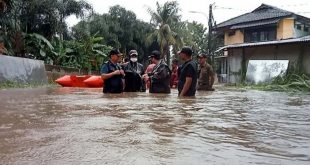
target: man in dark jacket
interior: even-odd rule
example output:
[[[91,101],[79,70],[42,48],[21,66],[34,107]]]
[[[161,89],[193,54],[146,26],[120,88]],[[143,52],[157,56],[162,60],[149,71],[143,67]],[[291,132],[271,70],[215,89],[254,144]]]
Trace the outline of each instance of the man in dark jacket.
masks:
[[[123,65],[123,68],[126,76],[125,77],[125,87],[124,91],[127,92],[134,92],[145,91],[145,85],[142,79],[142,75],[144,74],[144,69],[143,65],[137,62],[138,56],[138,52],[135,50],[131,50],[129,53],[130,57],[130,61],[127,64]]]
[[[168,65],[162,60],[160,58],[160,52],[158,51],[153,51],[149,57],[152,63],[156,64],[155,65],[152,72],[147,75],[145,75],[143,76],[145,80],[149,79],[150,81],[150,87],[149,92],[152,93],[171,93],[170,86],[171,70],[170,70]]]
[[[121,67],[118,63],[119,57],[120,59],[121,53],[116,49],[112,50],[109,52],[110,60],[102,65],[101,70],[101,76],[104,81],[103,92],[106,93],[119,93],[123,92],[123,82],[124,72],[121,68]]]

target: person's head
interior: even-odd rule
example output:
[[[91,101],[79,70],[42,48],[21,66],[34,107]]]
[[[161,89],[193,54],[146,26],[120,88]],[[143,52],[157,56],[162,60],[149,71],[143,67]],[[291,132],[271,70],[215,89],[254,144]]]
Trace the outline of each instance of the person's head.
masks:
[[[181,59],[185,61],[191,59],[192,57],[193,52],[191,48],[187,46],[186,46],[182,48],[180,52],[179,50],[179,53],[177,54],[179,54]]]
[[[178,66],[178,60],[177,59],[173,59],[172,63],[172,67],[174,67]]]
[[[139,61],[138,60],[138,52],[135,50],[130,50],[129,54],[130,58],[130,61],[135,62]]]
[[[117,63],[119,60],[121,56],[121,54],[118,49],[114,49],[110,51],[109,56],[112,62]]]
[[[152,51],[149,57],[149,58],[151,62],[152,63],[157,64],[160,59],[161,54],[160,53],[159,51],[155,50],[153,51]]]
[[[205,54],[199,54],[198,56],[198,60],[199,64],[205,64],[207,61],[207,55]]]

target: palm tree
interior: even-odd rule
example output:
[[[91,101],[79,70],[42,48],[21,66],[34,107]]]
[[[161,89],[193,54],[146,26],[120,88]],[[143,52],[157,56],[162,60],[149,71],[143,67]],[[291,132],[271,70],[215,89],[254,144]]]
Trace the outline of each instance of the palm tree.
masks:
[[[180,15],[178,15],[178,4],[175,0],[170,2],[166,2],[162,7],[157,1],[156,6],[157,4],[157,10],[155,11],[149,8],[148,7],[148,11],[151,16],[151,23],[155,26],[155,30],[147,37],[147,43],[150,44],[154,42],[154,41],[158,43],[162,57],[166,60],[168,65],[170,65],[170,46],[173,46],[174,49],[179,49],[183,44],[181,37],[175,32],[174,33],[174,28],[176,28],[177,23],[180,22]]]

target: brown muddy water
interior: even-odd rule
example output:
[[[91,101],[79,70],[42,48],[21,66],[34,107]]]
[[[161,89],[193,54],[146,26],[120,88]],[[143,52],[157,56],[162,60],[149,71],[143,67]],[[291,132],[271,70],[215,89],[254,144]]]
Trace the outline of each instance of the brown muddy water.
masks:
[[[224,89],[213,92],[198,92],[196,98],[179,99],[175,90],[169,95],[157,95],[145,93],[127,93],[116,95],[105,95],[101,93],[101,89],[56,88],[38,88],[36,89],[18,89],[0,90],[0,164],[119,164],[310,164],[310,95],[304,94],[291,94],[275,92],[247,91],[233,89]]]

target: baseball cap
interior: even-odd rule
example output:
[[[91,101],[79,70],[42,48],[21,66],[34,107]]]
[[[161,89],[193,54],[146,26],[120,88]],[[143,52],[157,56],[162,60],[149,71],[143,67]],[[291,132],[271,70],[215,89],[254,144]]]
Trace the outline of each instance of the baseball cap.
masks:
[[[130,56],[135,55],[137,56],[138,54],[139,53],[135,50],[130,50],[129,54]]]
[[[192,49],[190,47],[186,46],[182,48],[180,52],[179,50],[179,54],[182,53],[186,54],[191,56],[193,53]]]
[[[154,57],[156,59],[160,59],[160,55],[161,55],[159,51],[155,50],[153,51],[152,51],[150,56],[147,56],[150,58]]]

